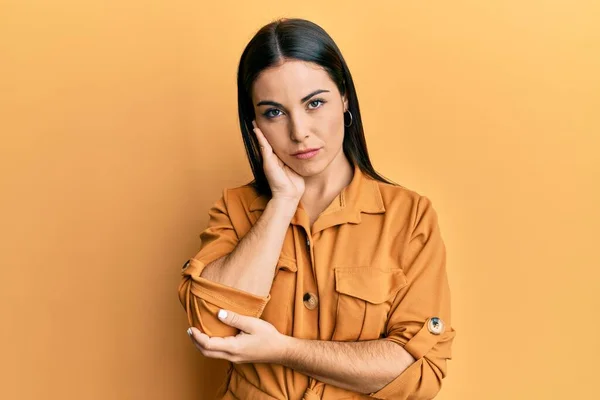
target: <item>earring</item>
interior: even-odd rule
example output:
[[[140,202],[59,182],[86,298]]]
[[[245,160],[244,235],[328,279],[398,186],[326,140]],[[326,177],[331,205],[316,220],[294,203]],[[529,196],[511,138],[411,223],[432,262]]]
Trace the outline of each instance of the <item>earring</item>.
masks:
[[[351,112],[348,110],[345,111],[349,114],[350,118],[350,122],[347,126],[344,120],[344,126],[347,127],[351,126],[353,121],[353,118]],[[345,113],[344,114],[345,116]]]

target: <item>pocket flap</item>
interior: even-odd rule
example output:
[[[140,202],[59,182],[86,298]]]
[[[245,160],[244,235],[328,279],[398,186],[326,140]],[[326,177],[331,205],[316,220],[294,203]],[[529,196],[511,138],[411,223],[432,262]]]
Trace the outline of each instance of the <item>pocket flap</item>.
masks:
[[[407,280],[402,268],[353,267],[346,267],[344,268],[335,268],[336,291],[348,295],[362,299],[374,304],[380,304],[396,294],[400,289],[407,285]]]
[[[277,272],[281,269],[283,269],[292,272],[296,272],[297,270],[297,265],[295,260],[294,259],[283,254],[280,254],[280,256],[278,260],[276,268],[276,272]]]

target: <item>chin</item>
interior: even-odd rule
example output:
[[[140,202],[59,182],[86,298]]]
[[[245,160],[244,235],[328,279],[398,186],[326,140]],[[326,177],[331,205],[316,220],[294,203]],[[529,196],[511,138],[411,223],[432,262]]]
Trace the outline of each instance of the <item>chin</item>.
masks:
[[[313,162],[309,162],[296,159],[292,159],[291,164],[287,164],[298,174],[306,178],[320,174],[330,163],[323,160]]]

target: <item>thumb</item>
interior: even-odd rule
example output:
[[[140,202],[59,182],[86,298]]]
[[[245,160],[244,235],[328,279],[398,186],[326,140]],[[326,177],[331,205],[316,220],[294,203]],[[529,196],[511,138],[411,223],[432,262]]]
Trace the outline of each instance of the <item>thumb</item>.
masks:
[[[228,325],[239,329],[244,332],[249,333],[253,332],[252,326],[253,318],[246,316],[227,310],[221,309],[218,313],[218,318],[223,322]]]

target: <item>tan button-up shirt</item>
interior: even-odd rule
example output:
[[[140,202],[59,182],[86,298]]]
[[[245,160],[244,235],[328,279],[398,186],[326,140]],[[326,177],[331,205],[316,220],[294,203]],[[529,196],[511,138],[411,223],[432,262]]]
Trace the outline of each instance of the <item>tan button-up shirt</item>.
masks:
[[[216,316],[220,308],[269,321],[283,334],[299,338],[338,341],[391,340],[404,348],[417,360],[384,388],[369,395],[356,393],[327,384],[283,366],[275,364],[231,364],[226,379],[218,394],[218,399],[324,399],[432,399],[440,389],[447,372],[447,360],[451,358],[451,346],[455,333],[450,321],[450,296],[445,263],[445,247],[441,237],[436,214],[429,199],[405,188],[373,180],[355,165],[353,180],[317,218],[311,229],[308,215],[300,202],[286,234],[270,294],[265,298],[203,279],[200,275],[205,265],[232,252],[238,242],[256,222],[265,208],[269,198],[260,195],[249,185],[224,190],[223,195],[210,210],[208,226],[200,235],[201,243],[199,252],[184,265],[178,296],[187,313],[190,326],[198,327],[210,336],[228,336],[238,334],[237,330],[222,323]]]

